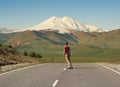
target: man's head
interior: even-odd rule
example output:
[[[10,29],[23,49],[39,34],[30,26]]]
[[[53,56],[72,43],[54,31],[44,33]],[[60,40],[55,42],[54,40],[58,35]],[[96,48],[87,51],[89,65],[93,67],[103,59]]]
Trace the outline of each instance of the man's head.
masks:
[[[68,42],[66,42],[65,45],[68,45]]]

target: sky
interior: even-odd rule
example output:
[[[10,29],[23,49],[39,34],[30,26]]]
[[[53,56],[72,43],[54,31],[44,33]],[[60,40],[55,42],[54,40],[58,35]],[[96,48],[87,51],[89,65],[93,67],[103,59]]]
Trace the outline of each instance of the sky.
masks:
[[[22,29],[36,25],[41,23],[49,18],[53,16],[60,17],[68,16],[78,20],[81,22],[93,25],[106,30],[116,29],[120,28],[120,0],[0,0],[0,27],[13,28],[18,29]]]

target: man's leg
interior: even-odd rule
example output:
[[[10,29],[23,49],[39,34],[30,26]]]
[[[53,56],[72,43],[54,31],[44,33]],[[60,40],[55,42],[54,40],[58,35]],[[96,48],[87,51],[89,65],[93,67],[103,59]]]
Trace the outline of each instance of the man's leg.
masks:
[[[72,67],[72,62],[71,64],[70,56],[68,56],[68,59],[70,67]]]
[[[70,68],[72,69],[73,68],[72,65],[70,58],[70,57],[67,53],[65,56],[67,64],[69,67]]]
[[[72,65],[70,63],[68,54],[65,55],[65,56],[68,67],[69,66]]]

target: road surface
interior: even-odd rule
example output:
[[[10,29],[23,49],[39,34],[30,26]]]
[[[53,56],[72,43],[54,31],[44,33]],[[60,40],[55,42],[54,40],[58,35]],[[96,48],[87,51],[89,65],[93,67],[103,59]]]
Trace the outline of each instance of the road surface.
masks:
[[[113,70],[105,67],[99,64],[93,63],[77,63],[73,64],[74,68],[75,69],[66,69],[66,64],[64,63],[56,63],[50,64],[52,63],[48,63],[46,64],[42,64],[33,66],[28,68],[23,68],[25,69],[18,70],[3,74],[0,74],[0,87],[120,87],[120,73]]]

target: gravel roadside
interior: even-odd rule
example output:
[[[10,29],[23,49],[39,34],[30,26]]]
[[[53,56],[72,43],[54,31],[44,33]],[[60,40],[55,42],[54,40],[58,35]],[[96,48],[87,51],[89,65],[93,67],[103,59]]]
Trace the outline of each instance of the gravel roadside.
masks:
[[[14,70],[20,68],[26,67],[32,65],[34,65],[34,63],[21,63],[19,64],[10,65],[2,66],[0,68],[0,73],[4,73],[5,72]]]

